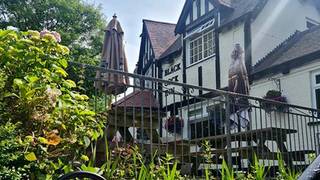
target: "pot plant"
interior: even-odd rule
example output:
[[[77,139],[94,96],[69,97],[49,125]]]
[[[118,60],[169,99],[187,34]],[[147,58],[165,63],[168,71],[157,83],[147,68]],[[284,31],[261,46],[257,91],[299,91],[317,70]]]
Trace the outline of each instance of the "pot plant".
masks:
[[[276,103],[268,101],[263,101],[262,103],[261,101],[261,106],[265,111],[269,113],[273,111],[282,112],[286,112],[288,110],[288,106],[284,104]],[[284,96],[283,96],[281,91],[275,90],[269,90],[263,98],[267,100],[270,100],[279,102],[283,103],[287,103],[287,98]]]
[[[174,133],[181,134],[182,132],[182,130],[184,126],[184,122],[182,118],[176,117],[175,117],[172,116],[167,119],[165,124],[165,128],[168,132],[173,134]]]

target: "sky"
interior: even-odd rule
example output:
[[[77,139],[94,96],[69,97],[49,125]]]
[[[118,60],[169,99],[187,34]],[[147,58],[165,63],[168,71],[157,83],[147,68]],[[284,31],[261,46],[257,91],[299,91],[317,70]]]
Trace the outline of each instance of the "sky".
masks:
[[[116,13],[121,24],[121,25],[125,32],[124,37],[125,48],[129,66],[129,72],[133,72],[133,71],[138,60],[140,45],[140,35],[142,31],[142,20],[145,19],[174,23],[177,23],[179,17],[183,7],[185,0],[86,0],[88,3],[96,5],[101,5],[104,14],[108,22],[112,17],[114,13]]]

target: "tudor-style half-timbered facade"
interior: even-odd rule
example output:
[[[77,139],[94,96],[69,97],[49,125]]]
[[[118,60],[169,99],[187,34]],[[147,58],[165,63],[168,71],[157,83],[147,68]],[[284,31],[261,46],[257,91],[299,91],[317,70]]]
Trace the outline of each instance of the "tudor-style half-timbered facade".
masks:
[[[303,31],[313,26],[319,25],[320,19],[320,15],[317,2],[313,0],[307,0],[303,1],[299,0],[286,1],[272,0],[186,0],[183,10],[176,27],[175,32],[183,37],[183,46],[182,61],[183,67],[182,71],[184,83],[216,89],[225,89],[228,85],[228,72],[231,61],[231,53],[235,44],[240,44],[244,49],[246,66],[250,74],[253,72],[256,64],[289,37],[297,31]],[[198,119],[190,119],[190,114],[201,113],[201,119],[208,114],[206,107],[201,106],[202,109],[194,108],[195,112],[190,112],[189,108],[182,109],[183,118],[192,126],[185,129],[187,137],[191,137],[195,133],[191,131],[197,127]],[[190,92],[194,95],[206,94],[204,92]],[[254,86],[254,79],[250,77],[250,83]],[[290,21],[290,17],[295,17],[294,22]],[[299,12],[298,16],[295,12]]]
[[[154,63],[153,77],[214,89],[226,89],[228,85],[228,71],[231,60],[231,54],[235,44],[240,44],[244,49],[244,56],[247,69],[250,74],[251,93],[260,95],[266,93],[264,89],[259,90],[258,83],[254,82],[259,80],[253,77],[256,73],[257,63],[261,61],[297,31],[304,31],[320,24],[319,2],[315,0],[221,0],[186,0],[181,14],[177,24],[170,32],[161,34],[162,37],[172,39],[168,45],[164,45],[161,53],[157,57],[155,53],[151,63],[144,62],[144,55],[147,51],[145,47],[149,38],[151,45],[151,49],[155,50],[154,36],[152,33],[158,34],[159,28],[152,29],[148,26],[148,22],[152,24],[157,23],[153,21],[144,21],[139,61],[138,66],[138,73],[145,75],[149,75],[147,72]],[[171,111],[171,114],[180,114],[188,126],[185,126],[183,130],[183,138],[189,138],[198,136],[193,132],[199,124],[208,114],[206,106],[197,102],[194,103],[191,110],[188,108],[173,109],[175,103],[181,105],[187,100],[172,96],[168,97],[163,93],[157,97],[161,105]],[[215,96],[201,90],[186,92],[186,89],[177,89],[173,86],[163,86],[161,90],[171,89],[180,93],[189,93],[195,96],[201,95],[208,97],[217,98]],[[299,103],[299,101],[290,101],[290,97],[288,97],[290,103]],[[303,104],[307,106],[312,106],[309,104]],[[199,130],[197,133],[203,133]],[[175,35],[171,34],[172,30]]]
[[[228,75],[228,70],[231,58],[230,55],[235,43],[240,44],[245,50],[245,59],[248,71],[251,71],[253,66],[261,59],[290,36],[297,30],[302,31],[313,25],[319,25],[319,11],[315,0],[294,0],[290,1],[266,0],[187,0],[185,4],[181,15],[176,27],[175,32],[183,36],[183,70],[184,82],[190,84],[198,85],[211,88],[223,88],[227,87]],[[290,17],[295,17],[293,24],[290,20]],[[198,77],[192,76],[187,76],[190,74],[198,74]],[[202,74],[206,74],[202,79],[198,79]],[[299,12],[298,16],[295,12]]]
[[[140,51],[139,55],[139,59],[137,64],[136,73],[147,76],[157,78],[162,78],[158,75],[162,73],[160,73],[159,68],[158,61],[160,57],[167,49],[170,46],[175,42],[177,38],[175,34],[174,35],[175,24],[168,23],[149,20],[143,20],[143,25],[141,37]],[[147,81],[142,85],[149,88],[159,88],[156,85],[148,81]],[[155,95],[157,98],[158,96],[156,93]],[[139,81],[134,83],[140,83]]]

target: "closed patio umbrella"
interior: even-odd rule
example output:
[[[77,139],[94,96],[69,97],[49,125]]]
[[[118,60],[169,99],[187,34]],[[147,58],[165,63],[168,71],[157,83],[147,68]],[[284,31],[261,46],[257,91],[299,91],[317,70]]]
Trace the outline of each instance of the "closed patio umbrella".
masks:
[[[105,31],[105,35],[103,48],[102,53],[102,58],[100,66],[105,69],[120,70],[118,71],[128,72],[128,68],[127,61],[124,48],[123,39],[124,33],[122,28],[118,20],[116,15],[114,15],[113,18],[108,25]],[[127,87],[129,84],[129,80],[128,76],[125,76],[121,74],[112,73],[97,71],[96,74],[96,78],[100,80],[95,82],[95,87],[101,90],[107,94],[111,94],[116,95],[120,94],[126,91]]]
[[[229,70],[229,74],[228,89],[231,93],[232,92],[240,94],[249,95],[249,86],[248,75],[247,71],[243,57],[243,50],[239,44],[236,44],[234,49],[231,55],[231,62]],[[231,127],[231,129],[239,128],[240,131],[240,125],[243,129],[247,127],[249,123],[249,112],[248,114],[249,107],[249,102],[247,98],[243,97],[232,96],[230,99],[231,99],[231,104],[230,109],[231,113],[230,118],[232,122]]]

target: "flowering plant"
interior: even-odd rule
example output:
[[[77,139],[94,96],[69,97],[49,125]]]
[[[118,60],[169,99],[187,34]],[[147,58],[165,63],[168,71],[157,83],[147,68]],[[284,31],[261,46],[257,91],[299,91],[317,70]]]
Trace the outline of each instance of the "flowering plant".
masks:
[[[10,144],[17,145],[10,150],[6,150],[0,153],[7,153],[11,157],[10,153],[14,152],[18,155],[11,159],[6,160],[6,164],[0,164],[0,173],[3,168],[10,167],[12,171],[19,169],[26,164],[28,168],[18,179],[33,179],[30,177],[35,176],[40,179],[44,173],[49,174],[55,174],[55,170],[60,168],[63,164],[68,164],[70,160],[81,160],[92,140],[96,140],[103,134],[103,122],[96,119],[94,110],[89,104],[89,97],[80,93],[76,83],[68,78],[68,74],[65,69],[68,67],[69,53],[69,49],[58,43],[61,39],[59,33],[49,32],[44,32],[40,33],[36,31],[20,32],[9,30],[0,30],[0,130],[15,127],[18,132],[14,134],[15,139],[8,139],[13,131],[9,131],[9,135],[0,136],[0,145],[10,140]],[[9,121],[11,124],[4,126]],[[0,158],[0,162],[5,159]]]
[[[261,103],[262,108],[267,112],[269,113],[273,111],[284,112],[286,111],[288,107],[284,104],[280,104],[283,103],[287,103],[287,98],[284,96],[283,96],[281,92],[276,90],[269,90],[266,95],[266,96],[263,97],[264,99],[269,100],[280,102],[282,103],[274,103],[267,101]]]
[[[169,117],[166,121],[165,125],[165,129],[170,133],[176,133],[181,134],[182,130],[184,126],[184,122],[182,118],[176,117],[170,116],[172,117]]]

